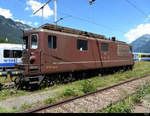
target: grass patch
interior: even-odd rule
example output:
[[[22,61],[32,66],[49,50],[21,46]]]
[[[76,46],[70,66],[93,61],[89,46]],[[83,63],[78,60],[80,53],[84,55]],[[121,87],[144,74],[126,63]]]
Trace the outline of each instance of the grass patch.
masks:
[[[147,83],[150,83],[150,82],[147,82],[144,86],[140,86],[137,92],[132,98],[135,103],[140,103],[141,101],[144,97],[146,95],[150,93],[150,84]]]
[[[54,102],[56,100],[53,98],[48,98],[44,100],[44,104],[50,104]]]
[[[15,113],[15,110],[8,110],[2,107],[0,107],[0,113]]]
[[[131,102],[131,98],[125,100],[124,98],[120,103],[118,103],[114,105],[111,103],[108,108],[102,111],[101,113],[132,113],[134,109],[134,105],[132,101]]]
[[[11,82],[11,79],[10,78],[2,77],[0,75],[0,83],[4,83]]]
[[[74,97],[79,96],[83,94],[84,93],[74,88],[66,88],[61,92],[60,92],[57,98],[57,99],[62,98]]]
[[[28,104],[22,104],[20,108],[18,109],[22,111],[28,109],[32,107],[32,105]]]
[[[28,93],[28,92],[21,90],[17,90],[17,91],[14,89],[9,90],[5,89],[3,90],[1,90],[0,93],[0,100],[4,100],[11,97],[18,96],[22,96]]]

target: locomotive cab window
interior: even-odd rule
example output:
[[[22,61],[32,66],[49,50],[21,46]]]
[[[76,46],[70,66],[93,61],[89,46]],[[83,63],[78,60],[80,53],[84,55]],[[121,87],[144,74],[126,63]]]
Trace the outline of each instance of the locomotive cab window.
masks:
[[[56,36],[48,36],[48,48],[55,49],[57,48],[56,40]]]
[[[31,49],[37,49],[38,47],[38,35],[36,34],[32,34],[31,37]]]
[[[109,49],[109,44],[107,43],[102,43],[101,45],[101,49],[103,52],[107,52]]]
[[[81,51],[86,50],[88,50],[88,41],[86,40],[79,40],[78,38],[77,43],[77,49]]]
[[[133,53],[132,52],[132,48],[130,46],[129,50],[129,54]]]

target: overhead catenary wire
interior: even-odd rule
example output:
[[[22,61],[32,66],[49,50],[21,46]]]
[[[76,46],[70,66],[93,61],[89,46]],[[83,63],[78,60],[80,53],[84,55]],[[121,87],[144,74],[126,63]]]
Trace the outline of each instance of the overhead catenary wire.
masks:
[[[37,10],[33,13],[34,15],[41,10],[42,10],[42,25],[43,23],[43,19],[44,17],[43,14],[44,16],[43,11],[44,7],[50,2],[52,1],[50,0],[49,0]]]
[[[109,27],[105,25],[100,24],[92,21],[85,18],[84,18],[77,16],[71,15],[67,13],[57,12],[60,14],[67,15],[74,19],[78,20],[89,23],[95,25],[99,27],[102,27],[110,31],[113,31],[111,30],[119,32],[124,34],[125,32],[115,29]]]
[[[126,33],[117,29],[111,28],[105,25],[97,23],[85,18],[77,16],[71,15],[67,13],[58,12],[59,14],[63,14],[68,16],[63,17],[56,21],[58,22],[62,20],[67,17],[71,17],[71,18],[85,22],[95,25],[99,27],[105,28],[106,29],[110,31],[111,31],[111,33],[115,31],[125,34],[123,33]],[[52,0],[50,0],[46,3],[40,8],[35,12],[32,14],[35,14],[40,10],[48,3]],[[92,1],[94,2],[96,0]],[[43,21],[42,20],[42,22],[43,22]]]
[[[149,15],[142,10],[142,9],[137,6],[132,2],[128,0],[124,0],[133,7],[142,14],[146,17]]]
[[[44,8],[51,0],[48,0],[45,4],[36,11],[32,14],[35,14],[40,10]]]
[[[72,16],[69,15],[67,16],[62,17],[55,22],[57,26],[57,23],[65,18],[68,18]]]

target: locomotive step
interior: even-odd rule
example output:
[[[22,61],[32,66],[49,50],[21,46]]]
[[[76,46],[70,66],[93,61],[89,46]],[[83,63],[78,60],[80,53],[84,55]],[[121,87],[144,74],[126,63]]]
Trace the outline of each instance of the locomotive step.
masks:
[[[39,84],[39,81],[35,81],[33,82],[29,82],[29,84]]]
[[[39,81],[38,77],[31,77],[28,79],[32,82],[37,81],[39,82]]]
[[[29,77],[25,79],[29,81],[29,84],[40,84],[42,81],[44,77],[45,76],[32,76],[34,77]]]

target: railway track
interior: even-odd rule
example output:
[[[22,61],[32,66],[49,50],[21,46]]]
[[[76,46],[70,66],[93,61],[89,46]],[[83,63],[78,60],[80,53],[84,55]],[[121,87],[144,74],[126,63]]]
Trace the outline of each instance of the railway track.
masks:
[[[104,88],[87,94],[70,99],[60,102],[53,104],[52,104],[35,109],[28,111],[20,112],[23,113],[72,113],[89,112],[95,112],[100,111],[104,108],[106,108],[109,104],[110,106],[110,101],[114,103],[118,102],[119,101],[124,98],[128,97],[135,93],[136,93],[138,86],[143,85],[147,82],[150,82],[150,75],[146,75],[144,76],[132,79],[126,80],[128,81],[121,82],[117,84],[107,87]]]

